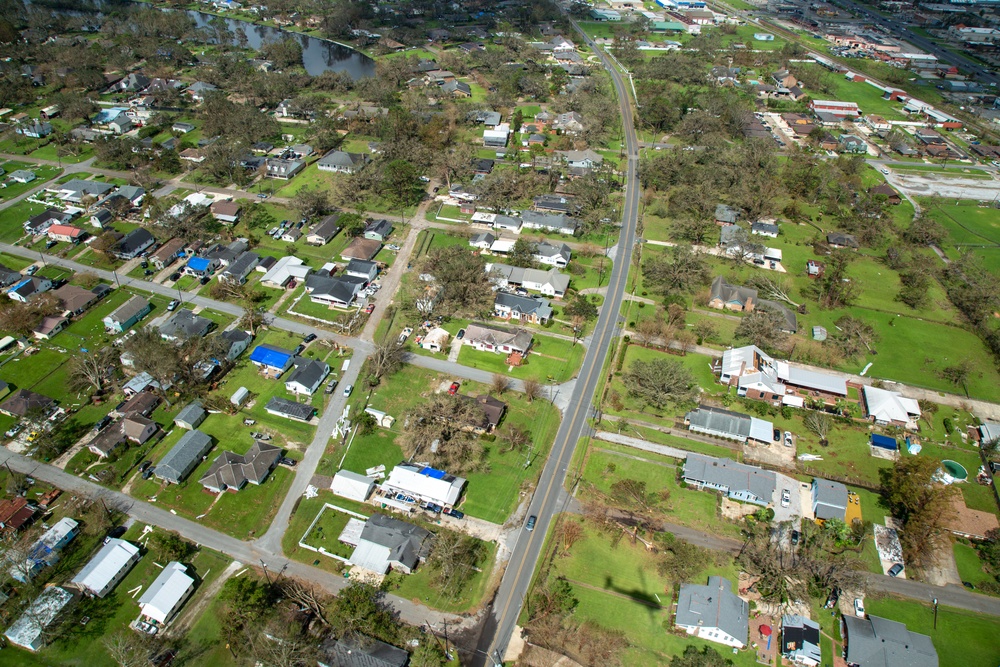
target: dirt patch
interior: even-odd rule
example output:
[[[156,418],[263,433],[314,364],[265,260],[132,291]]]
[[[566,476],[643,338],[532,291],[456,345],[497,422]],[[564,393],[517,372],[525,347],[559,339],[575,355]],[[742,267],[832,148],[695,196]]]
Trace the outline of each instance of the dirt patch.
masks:
[[[757,445],[746,443],[743,446],[744,460],[754,461],[790,470],[794,470],[796,466],[795,453],[795,448],[785,446],[779,443],[775,443],[771,445]]]
[[[202,614],[209,603],[215,599],[225,582],[243,568],[243,564],[237,561],[232,561],[218,577],[206,587],[198,592],[198,600],[187,607],[182,615],[167,631],[167,636],[179,637],[184,636],[193,624]]]
[[[735,521],[739,521],[746,516],[753,514],[760,508],[758,506],[736,502],[724,497],[721,502],[720,511],[723,518]]]

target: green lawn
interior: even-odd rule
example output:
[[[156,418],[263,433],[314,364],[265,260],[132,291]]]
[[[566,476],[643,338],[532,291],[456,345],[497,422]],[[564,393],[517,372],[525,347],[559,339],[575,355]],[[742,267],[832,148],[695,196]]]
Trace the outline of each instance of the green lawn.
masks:
[[[956,541],[953,546],[955,561],[960,576],[963,581],[970,582],[978,588],[984,583],[992,582],[996,584],[996,579],[984,571],[983,567],[975,548],[964,542]]]
[[[944,227],[948,232],[948,238],[943,244],[943,249],[949,257],[956,258],[962,249],[967,249],[981,257],[986,268],[1000,274],[1000,253],[997,246],[1000,242],[1000,210],[978,206],[978,202],[968,201],[959,202],[934,198],[924,198],[920,202],[930,216]]]
[[[931,605],[890,597],[880,599],[868,598],[865,603],[869,614],[888,618],[905,624],[909,630],[930,636],[937,651],[941,667],[969,667],[973,665],[989,665],[1000,664],[1000,643],[987,639],[1000,633],[1000,619],[944,606],[939,607],[937,629],[934,629],[934,613]]]
[[[6,173],[0,179],[4,183],[4,187],[0,188],[0,201],[6,201],[38,187],[62,173],[62,169],[58,167],[31,164],[13,161],[1,162],[0,165]],[[34,173],[36,178],[28,183],[19,183],[8,179],[9,174],[16,170],[28,170]]]
[[[906,118],[900,110],[902,105],[898,102],[892,102],[882,99],[882,91],[865,82],[848,81],[845,77],[834,74],[828,74],[827,78],[833,90],[832,95],[819,95],[824,99],[832,99],[849,102],[854,102],[858,104],[863,114],[878,114],[890,120],[905,120]],[[802,69],[821,69],[819,65],[802,65],[797,66]]]
[[[520,366],[511,368],[506,362],[506,355],[476,350],[469,346],[463,345],[460,352],[458,362],[463,365],[496,373],[503,373],[519,379],[533,378],[543,382],[552,383],[564,382],[575,376],[581,364],[585,350],[581,344],[573,345],[571,341],[535,334],[531,350]]]
[[[23,225],[29,218],[45,211],[47,207],[38,204],[23,201],[0,211],[0,242],[13,243],[25,235]]]

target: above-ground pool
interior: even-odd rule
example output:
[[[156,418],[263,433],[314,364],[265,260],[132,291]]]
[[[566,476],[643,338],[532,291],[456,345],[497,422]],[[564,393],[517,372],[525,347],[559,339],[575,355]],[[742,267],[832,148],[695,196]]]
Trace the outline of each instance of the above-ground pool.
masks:
[[[956,482],[963,482],[967,480],[968,474],[966,468],[956,461],[950,460],[943,460],[942,465],[943,469],[940,471],[943,483],[950,484]]]

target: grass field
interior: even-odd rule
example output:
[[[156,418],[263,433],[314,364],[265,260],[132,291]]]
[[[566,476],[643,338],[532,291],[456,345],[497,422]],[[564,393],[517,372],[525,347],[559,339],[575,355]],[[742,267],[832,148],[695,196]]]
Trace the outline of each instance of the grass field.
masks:
[[[902,104],[882,99],[882,91],[867,83],[850,81],[842,76],[830,74],[826,77],[833,90],[833,94],[822,98],[857,103],[863,114],[878,114],[890,120],[905,120],[906,118],[900,110]],[[801,68],[820,68],[820,65],[800,65]]]
[[[1000,274],[1000,210],[988,207],[979,206],[977,202],[970,201],[956,202],[949,200],[924,198],[920,202],[928,214],[948,231],[948,237],[942,248],[948,256],[954,259],[964,250],[971,251],[983,259],[984,265],[987,269]]]
[[[963,581],[970,582],[978,588],[984,583],[991,582],[996,582],[995,578],[984,571],[983,566],[975,549],[968,544],[960,541],[956,541],[953,546],[954,555],[957,568],[960,576]]]
[[[463,365],[492,372],[505,374],[519,379],[533,378],[543,382],[564,382],[575,376],[581,364],[585,350],[581,344],[573,345],[572,341],[541,335],[535,335],[531,350],[520,366],[510,367],[506,362],[506,355],[477,350],[464,344],[459,354],[458,362]]]

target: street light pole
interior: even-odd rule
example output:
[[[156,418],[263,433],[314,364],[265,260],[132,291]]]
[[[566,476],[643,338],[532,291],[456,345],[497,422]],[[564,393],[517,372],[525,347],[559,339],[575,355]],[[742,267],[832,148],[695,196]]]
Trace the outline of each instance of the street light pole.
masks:
[[[934,597],[933,601],[934,609],[934,618],[933,627],[935,631],[937,629],[938,609],[938,599]]]

